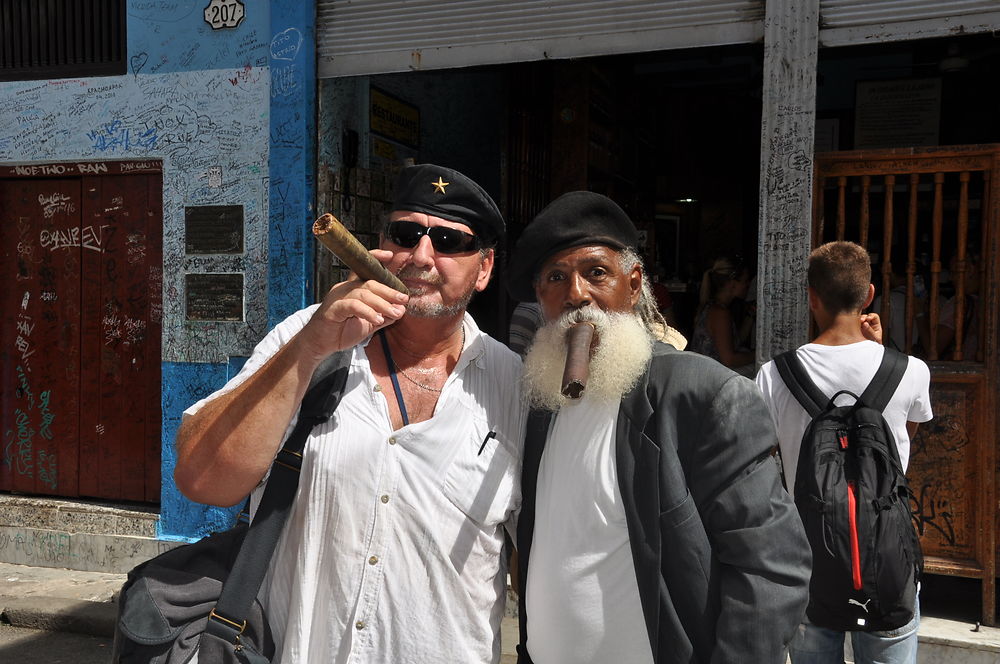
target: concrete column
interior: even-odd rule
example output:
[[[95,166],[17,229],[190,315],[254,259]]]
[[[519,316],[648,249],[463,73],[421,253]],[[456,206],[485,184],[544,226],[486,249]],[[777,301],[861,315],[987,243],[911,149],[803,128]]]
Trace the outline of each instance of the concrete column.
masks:
[[[809,316],[805,282],[805,273],[811,240],[812,193],[819,8],[819,0],[767,0],[764,28],[764,81],[763,90],[758,261],[757,362],[761,364],[780,352],[796,347],[808,340]]]

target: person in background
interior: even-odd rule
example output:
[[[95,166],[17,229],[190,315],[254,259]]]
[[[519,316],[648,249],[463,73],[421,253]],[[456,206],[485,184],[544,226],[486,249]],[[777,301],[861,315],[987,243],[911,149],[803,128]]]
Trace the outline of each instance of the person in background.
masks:
[[[497,206],[479,185],[452,169],[425,164],[403,168],[396,186],[393,208],[374,255],[409,288],[408,297],[374,281],[349,280],[332,287],[321,303],[292,314],[261,341],[240,373],[219,391],[186,410],[177,438],[176,483],[183,494],[198,502],[229,507],[251,492],[254,511],[267,480],[267,471],[293,421],[316,365],[338,350],[351,353],[344,395],[330,421],[312,430],[304,450],[298,492],[259,594],[276,641],[275,663],[497,664],[500,660],[500,626],[506,594],[505,529],[511,530],[520,504],[519,473],[525,414],[517,387],[522,365],[517,355],[481,331],[465,310],[472,295],[487,287],[505,227]]]
[[[523,302],[517,304],[511,316],[508,334],[508,347],[523,358],[533,339],[536,331],[543,321],[540,309],[537,303],[531,302]]]
[[[756,385],[715,362],[657,341],[663,323],[635,247],[639,236],[627,214],[606,196],[578,190],[557,198],[524,229],[507,268],[511,295],[521,301],[537,300],[546,319],[525,359],[523,386],[531,408],[522,471],[523,502],[518,524],[521,642],[518,648],[520,664],[654,664],[698,662],[784,664],[786,646],[805,610],[811,558],[801,521],[781,482],[771,450],[777,443],[770,418]],[[588,383],[581,399],[571,400],[561,394],[567,328],[578,321],[596,326]]]
[[[851,242],[838,241],[821,245],[810,254],[807,273],[809,305],[819,333],[815,340],[798,348],[796,354],[814,383],[827,396],[845,389],[859,396],[871,382],[886,350],[880,343],[883,335],[878,314],[862,314],[874,296],[869,255],[861,246]],[[788,389],[772,360],[761,367],[755,379],[775,424],[787,487],[793,492],[802,438],[812,419]],[[911,441],[919,424],[932,418],[929,394],[930,371],[923,361],[909,356],[905,374],[884,411],[884,417],[892,432],[904,472],[908,462]],[[912,621],[899,629],[886,632],[850,632],[856,664],[916,664],[919,607]],[[792,664],[843,664],[845,632],[820,627],[804,620],[790,646]]]
[[[906,341],[906,279],[895,269],[896,263],[892,262],[893,270],[890,276],[890,290],[889,295],[890,317],[888,322],[889,344],[895,349],[905,353]],[[881,294],[874,298],[870,307],[871,312],[881,314],[883,305],[883,297]],[[917,338],[915,333],[911,339],[916,344]],[[913,329],[916,331],[916,322]]]
[[[663,282],[666,275],[665,268],[661,265],[657,264],[655,267],[651,286],[653,295],[656,301],[657,307],[667,324],[676,328],[676,317],[674,312],[673,297],[669,289]]]
[[[980,315],[980,288],[981,276],[979,268],[979,257],[975,255],[967,255],[961,279],[964,285],[963,291],[962,334],[962,359],[976,361],[979,349]],[[937,347],[939,359],[952,359],[955,350],[957,305],[958,299],[957,282],[959,278],[958,261],[954,256],[949,263],[949,271],[956,286],[956,294],[945,301],[941,306],[937,331]]]
[[[704,272],[701,285],[699,307],[696,314],[691,343],[689,350],[708,356],[744,375],[752,375],[755,357],[753,351],[738,346],[739,326],[733,315],[733,300],[746,298],[752,276],[740,260],[722,257],[715,260],[710,268]]]

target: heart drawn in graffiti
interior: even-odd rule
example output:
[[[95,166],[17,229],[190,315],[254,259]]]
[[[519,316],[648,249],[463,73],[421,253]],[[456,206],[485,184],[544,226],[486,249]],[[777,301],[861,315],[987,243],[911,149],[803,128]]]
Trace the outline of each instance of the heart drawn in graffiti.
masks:
[[[148,54],[144,52],[141,52],[130,58],[130,62],[133,74],[136,75],[140,72],[147,62],[148,58]]]
[[[270,50],[272,59],[290,61],[295,59],[297,55],[302,42],[302,36],[298,29],[291,27],[276,34],[271,41]]]

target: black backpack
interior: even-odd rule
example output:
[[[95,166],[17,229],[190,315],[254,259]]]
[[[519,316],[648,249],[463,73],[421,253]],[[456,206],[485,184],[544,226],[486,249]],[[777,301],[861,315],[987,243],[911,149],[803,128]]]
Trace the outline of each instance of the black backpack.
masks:
[[[812,418],[802,438],[794,489],[795,501],[812,549],[813,561],[807,617],[812,624],[840,631],[875,631],[899,628],[911,621],[914,615],[917,585],[923,569],[923,557],[911,517],[909,502],[910,494],[894,439],[882,413],[895,391],[905,371],[908,357],[887,347],[875,376],[860,397],[843,389],[828,399],[814,384],[793,350],[777,356],[774,362],[786,386]],[[843,393],[856,399],[853,405],[838,406],[833,402]]]

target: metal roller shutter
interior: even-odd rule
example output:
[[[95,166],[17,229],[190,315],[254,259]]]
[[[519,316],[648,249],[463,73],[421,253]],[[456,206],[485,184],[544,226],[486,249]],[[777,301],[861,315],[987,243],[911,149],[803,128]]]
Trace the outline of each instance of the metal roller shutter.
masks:
[[[821,46],[840,46],[919,39],[988,32],[1000,29],[1000,0],[820,0],[821,19],[819,36]]]
[[[318,73],[321,78],[538,60],[602,55],[751,42],[763,39],[764,0],[509,0],[318,0]]]

